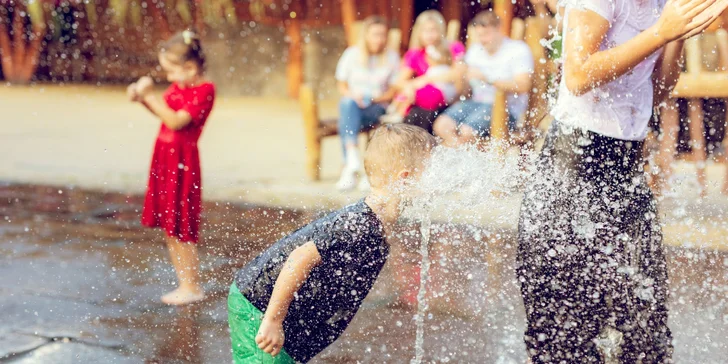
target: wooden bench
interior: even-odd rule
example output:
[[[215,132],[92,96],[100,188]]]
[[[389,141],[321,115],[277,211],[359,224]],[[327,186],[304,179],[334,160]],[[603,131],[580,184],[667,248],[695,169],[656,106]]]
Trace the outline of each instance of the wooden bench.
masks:
[[[321,145],[324,138],[339,135],[338,124],[338,118],[332,118],[322,119],[319,115],[317,95],[313,88],[309,84],[304,84],[300,86],[299,100],[302,110],[304,132],[306,151],[306,169],[308,177],[314,181],[320,180]],[[365,133],[372,129],[366,129],[361,132]]]

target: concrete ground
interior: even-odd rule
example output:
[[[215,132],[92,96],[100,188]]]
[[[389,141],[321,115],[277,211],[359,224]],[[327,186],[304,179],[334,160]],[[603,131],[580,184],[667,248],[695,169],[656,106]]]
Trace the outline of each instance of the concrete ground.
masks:
[[[13,364],[138,363],[231,363],[230,344],[227,328],[226,294],[235,271],[281,236],[317,216],[318,212],[261,207],[230,202],[207,202],[202,230],[205,240],[200,246],[202,278],[209,298],[198,304],[179,308],[162,305],[158,297],[174,287],[175,277],[160,233],[141,227],[138,217],[142,196],[117,193],[105,193],[58,187],[0,184],[0,339],[0,362]],[[430,248],[431,266],[429,275],[424,337],[424,363],[522,364],[527,361],[522,335],[525,325],[525,315],[515,273],[516,246],[513,234],[496,228],[441,224],[434,224]],[[415,353],[415,301],[419,256],[407,240],[417,237],[417,226],[401,225],[389,241],[392,249],[389,261],[344,335],[316,358],[311,363],[407,363]],[[723,364],[728,353],[725,337],[728,333],[728,251],[669,246],[666,250],[670,277],[670,320],[675,346],[675,364]]]

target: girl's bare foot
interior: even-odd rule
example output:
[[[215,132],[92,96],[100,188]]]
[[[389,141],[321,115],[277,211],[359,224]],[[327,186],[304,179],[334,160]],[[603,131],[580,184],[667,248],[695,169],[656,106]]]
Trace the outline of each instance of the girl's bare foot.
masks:
[[[194,289],[184,288],[184,289],[180,287],[171,292],[166,294],[161,297],[161,301],[166,304],[171,305],[184,305],[189,304],[200,301],[205,299],[204,291],[200,288]]]

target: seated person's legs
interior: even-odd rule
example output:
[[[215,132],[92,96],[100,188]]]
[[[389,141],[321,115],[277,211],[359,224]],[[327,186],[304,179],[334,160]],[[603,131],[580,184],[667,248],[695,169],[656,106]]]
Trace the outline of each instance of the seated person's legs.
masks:
[[[456,104],[445,110],[442,117],[437,119],[436,131],[444,135],[436,134],[446,140],[445,145],[452,146],[473,142],[478,138],[487,134],[490,126],[490,118],[491,106],[470,100],[467,100]]]
[[[433,133],[438,137],[442,138],[443,142],[442,144],[448,147],[456,147],[459,143],[458,124],[463,120],[464,110],[463,103],[461,102],[446,109],[435,121],[433,125]]]
[[[347,148],[357,144],[357,139],[356,139],[362,128],[362,111],[356,101],[350,98],[345,97],[340,100],[339,107],[339,115],[338,124],[339,134],[341,138],[345,153]]]
[[[410,108],[413,104],[415,100],[415,96],[416,90],[411,87],[406,87],[396,96],[392,103],[392,113],[398,115],[402,117],[406,116],[406,115]]]
[[[461,143],[471,143],[475,142],[479,139],[488,136],[490,133],[491,124],[492,106],[488,104],[473,102],[468,114],[460,125]]]
[[[357,183],[357,175],[363,175],[361,158],[359,154],[358,143],[359,133],[364,129],[368,129],[376,125],[380,117],[384,114],[385,110],[380,104],[372,104],[362,109],[354,100],[347,98],[342,98],[340,102],[339,132],[342,142],[345,164],[338,182],[337,183],[337,189],[342,190],[348,190],[354,188]]]

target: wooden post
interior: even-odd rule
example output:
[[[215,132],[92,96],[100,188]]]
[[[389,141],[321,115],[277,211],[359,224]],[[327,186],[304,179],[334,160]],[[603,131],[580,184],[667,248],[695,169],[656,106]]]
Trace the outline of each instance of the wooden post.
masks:
[[[288,87],[288,92],[291,97],[298,98],[299,92],[303,77],[303,67],[301,23],[299,19],[294,18],[288,20],[286,23],[286,29],[289,40],[289,49],[287,69]]]
[[[548,22],[550,19],[534,16],[526,19],[525,32],[525,41],[529,47],[533,56],[534,62],[534,71],[532,75],[532,86],[529,92],[529,111],[526,116],[526,125],[533,127],[538,127],[537,123],[541,120],[542,116],[546,114],[548,106],[547,100],[545,97],[548,91],[548,71],[546,63],[540,60],[546,60],[547,56],[544,47],[540,44],[541,39],[545,36],[543,24]]]
[[[401,31],[401,43],[402,51],[406,50],[408,47],[413,24],[414,4],[414,0],[399,0],[399,27]]]
[[[495,98],[491,118],[491,136],[495,139],[501,140],[506,139],[508,135],[507,124],[508,115],[506,105],[506,96],[503,91],[497,90]],[[510,0],[495,0],[494,7],[494,12],[500,17],[501,23],[501,32],[506,36],[510,36],[511,26],[513,18],[513,6]]]
[[[302,85],[300,89],[300,96],[299,101],[302,108],[303,124],[306,149],[306,172],[311,180],[316,181],[320,179],[321,140],[319,134],[319,122],[316,96],[312,88],[308,85]]]
[[[494,0],[494,5],[493,9],[496,15],[500,18],[501,24],[501,32],[506,35],[510,35],[510,33],[513,17],[513,5],[511,0]]]
[[[356,9],[355,0],[341,0],[342,21],[348,45],[352,45],[356,43],[357,39],[354,28],[354,24],[356,20]]]
[[[447,26],[446,35],[446,39],[451,42],[459,41],[461,27],[461,23],[460,20],[453,19],[453,20],[448,21]]]
[[[445,18],[448,22],[447,37],[449,41],[459,40],[461,31],[462,17],[462,2],[458,0],[449,0],[444,2],[443,7],[443,14]]]
[[[378,10],[377,10],[387,21],[388,26],[392,26],[392,12],[393,10],[389,0],[378,0]]]

